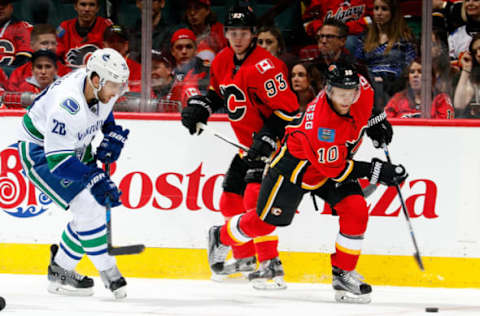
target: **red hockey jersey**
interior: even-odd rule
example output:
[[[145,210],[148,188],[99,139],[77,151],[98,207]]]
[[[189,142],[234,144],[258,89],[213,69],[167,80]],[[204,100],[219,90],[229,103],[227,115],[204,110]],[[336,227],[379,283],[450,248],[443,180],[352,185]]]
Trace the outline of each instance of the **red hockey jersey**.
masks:
[[[77,68],[85,64],[90,54],[96,50],[103,47],[103,34],[106,28],[112,24],[111,20],[101,17],[97,17],[95,23],[89,33],[85,37],[81,37],[78,33],[75,27],[78,18],[63,21],[57,29],[57,55],[64,61],[66,65],[72,68]]]
[[[30,34],[33,26],[27,22],[17,20],[16,18],[12,18],[1,27],[0,36],[0,66],[7,66],[12,64],[16,56],[21,55],[25,55],[29,57],[31,55],[30,40]]]
[[[385,108],[385,112],[389,118],[420,118],[422,113],[420,108],[412,107],[410,105],[411,103],[406,95],[406,91],[402,91],[395,94],[390,100]],[[431,119],[454,119],[454,110],[451,99],[448,94],[444,93],[440,93],[434,97],[431,107]]]
[[[366,79],[360,76],[361,90],[359,99],[351,106],[350,111],[347,115],[339,115],[328,102],[324,89],[317,96],[308,106],[300,123],[296,125],[289,125],[286,129],[286,147],[293,156],[304,161],[305,171],[302,182],[302,188],[309,190],[317,189],[326,182],[329,177],[340,182],[349,175],[353,168],[352,157],[359,147],[369,119],[372,113],[374,92]],[[285,146],[280,150],[285,150]]]
[[[296,96],[289,87],[287,66],[280,60],[258,45],[246,58],[237,70],[234,61],[234,52],[229,46],[219,52],[212,63],[210,73],[210,89],[214,90],[224,98],[229,119],[232,127],[240,143],[245,146],[251,147],[253,132],[257,132],[264,126],[264,120],[274,114],[286,121],[294,120],[299,107]]]
[[[304,26],[307,34],[313,36],[316,31],[322,24],[325,19],[330,18],[334,18],[343,22],[348,26],[350,34],[359,34],[363,32],[370,21],[369,18],[373,12],[373,0],[338,0],[334,1],[316,0],[312,0],[303,14]]]

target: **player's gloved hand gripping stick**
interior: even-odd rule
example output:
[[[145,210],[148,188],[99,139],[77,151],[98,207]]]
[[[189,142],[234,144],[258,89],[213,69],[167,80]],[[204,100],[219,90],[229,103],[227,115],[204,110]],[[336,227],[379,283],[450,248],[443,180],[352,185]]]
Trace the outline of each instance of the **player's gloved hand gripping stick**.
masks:
[[[143,244],[139,244],[126,246],[114,247],[112,244],[111,216],[111,205],[110,198],[108,195],[106,198],[106,216],[107,238],[107,248],[108,254],[114,256],[121,255],[125,255],[138,254],[144,251],[145,247]],[[110,164],[106,163],[105,166],[105,172],[109,177],[110,173]]]
[[[417,264],[422,271],[424,271],[424,268],[422,260],[418,246],[416,240],[413,229],[405,202],[401,193],[399,184],[395,185],[401,204],[403,213],[405,217],[413,243],[415,250],[414,255],[413,255],[415,259]],[[383,149],[388,162],[388,163],[392,164],[390,156],[387,145],[386,144],[382,144]]]
[[[240,144],[233,140],[221,134],[217,131],[211,127],[203,123],[199,122],[196,126],[197,126],[197,133],[199,133],[201,129],[202,130],[203,130],[230,144],[237,148],[247,152],[249,151],[249,148],[241,144]],[[261,157],[261,161],[265,162],[266,164],[270,164],[270,159],[266,157]]]

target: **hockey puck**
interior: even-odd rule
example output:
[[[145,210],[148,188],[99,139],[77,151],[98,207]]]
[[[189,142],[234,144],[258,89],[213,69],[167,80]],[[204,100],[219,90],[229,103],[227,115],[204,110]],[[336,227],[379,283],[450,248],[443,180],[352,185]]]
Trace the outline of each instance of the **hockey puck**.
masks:
[[[426,307],[425,310],[425,312],[438,312],[439,310],[439,308],[437,307]]]
[[[0,296],[0,311],[4,309],[6,305],[6,302],[4,298]]]

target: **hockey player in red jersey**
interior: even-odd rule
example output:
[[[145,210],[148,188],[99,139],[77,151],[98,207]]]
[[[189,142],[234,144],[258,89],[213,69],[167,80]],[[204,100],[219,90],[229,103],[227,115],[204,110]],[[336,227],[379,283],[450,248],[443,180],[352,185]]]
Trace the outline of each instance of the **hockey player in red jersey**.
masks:
[[[277,226],[289,226],[304,194],[308,191],[321,198],[333,208],[339,216],[340,229],[335,244],[335,252],[331,256],[333,287],[336,293],[335,299],[340,302],[369,303],[371,288],[355,270],[368,220],[368,208],[357,178],[368,178],[371,183],[381,183],[387,185],[400,184],[408,176],[402,165],[393,165],[375,158],[368,162],[354,160],[353,156],[360,145],[364,132],[379,146],[390,143],[393,132],[384,112],[372,116],[373,100],[373,91],[366,79],[359,75],[352,66],[345,64],[331,64],[328,70],[326,87],[308,106],[302,118],[288,126],[281,146],[272,159],[268,172],[262,182],[256,209],[233,217],[224,226],[213,226],[209,232],[209,263],[213,270],[222,266],[223,258],[228,251],[228,246],[247,242],[252,239],[272,234]]]
[[[88,57],[96,50],[103,47],[103,34],[106,28],[112,24],[110,20],[96,15],[100,8],[99,0],[74,0],[74,8],[78,15],[76,18],[64,21],[60,25],[57,29],[57,55],[64,61],[66,65],[72,68],[77,68],[86,64]]]
[[[226,36],[230,45],[218,53],[212,63],[210,73],[210,86],[206,96],[197,95],[189,98],[187,107],[182,110],[182,122],[192,134],[196,133],[196,126],[198,122],[206,123],[211,113],[225,106],[233,129],[240,143],[249,148],[248,152],[240,151],[233,159],[225,177],[220,204],[222,214],[226,220],[255,208],[265,163],[261,159],[269,156],[276,148],[276,143],[283,137],[285,125],[292,121],[298,112],[298,103],[295,95],[288,86],[287,70],[285,64],[261,47],[257,46],[254,31],[256,19],[249,7],[236,5],[228,11],[225,20]],[[232,247],[233,256],[236,260],[230,264],[222,262],[222,267],[213,271],[220,274],[229,274],[241,271],[255,271],[257,253],[260,266],[258,270],[249,274],[249,278],[255,289],[286,288],[283,278],[283,269],[278,256],[278,236],[270,235]],[[270,268],[274,265],[279,268],[274,271]],[[275,282],[267,283],[272,278]]]

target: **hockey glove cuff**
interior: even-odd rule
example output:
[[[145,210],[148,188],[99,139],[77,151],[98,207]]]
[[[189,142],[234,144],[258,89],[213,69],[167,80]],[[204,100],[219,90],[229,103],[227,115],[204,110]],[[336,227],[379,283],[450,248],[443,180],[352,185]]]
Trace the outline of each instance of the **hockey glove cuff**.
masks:
[[[369,119],[367,128],[366,133],[372,140],[374,147],[377,148],[383,147],[383,144],[388,145],[392,141],[393,133],[392,125],[388,122],[387,117],[385,112],[381,112],[380,114],[374,115]]]
[[[369,179],[371,184],[380,183],[389,186],[398,185],[404,181],[408,176],[408,175],[405,169],[402,165],[394,165],[376,158],[373,158],[371,164]]]

